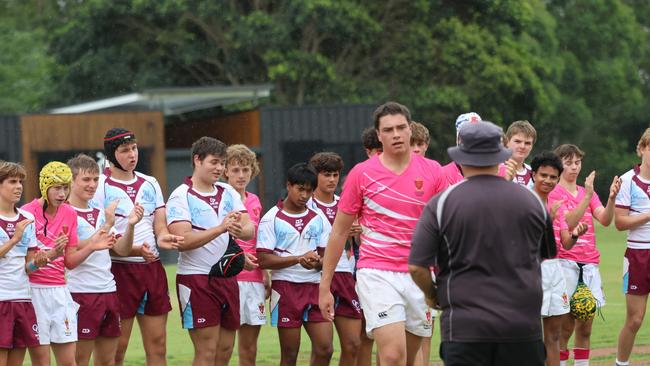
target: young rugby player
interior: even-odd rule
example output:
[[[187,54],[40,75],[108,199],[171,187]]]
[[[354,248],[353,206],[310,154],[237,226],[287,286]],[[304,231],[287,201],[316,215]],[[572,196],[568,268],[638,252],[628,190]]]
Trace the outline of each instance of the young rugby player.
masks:
[[[623,290],[626,296],[626,320],[619,334],[616,365],[623,366],[629,365],[629,358],[634,345],[635,337],[643,323],[650,286],[648,271],[650,267],[649,259],[650,247],[650,129],[646,129],[642,135],[637,145],[637,154],[641,159],[641,163],[621,176],[621,189],[616,199],[615,224],[618,230],[628,230],[627,247],[624,258]]]
[[[36,315],[31,300],[28,273],[36,271],[47,263],[46,252],[37,250],[37,242],[35,234],[34,219],[32,214],[16,207],[22,195],[23,187],[22,183],[26,176],[24,168],[16,163],[0,161],[0,343],[0,366],[19,366],[23,364],[26,347],[34,347],[39,346]]]
[[[546,366],[559,366],[560,339],[562,320],[562,316],[570,311],[568,295],[566,289],[566,284],[562,272],[562,268],[557,258],[541,260],[543,299],[541,313],[543,320],[544,342],[546,350]],[[532,177],[534,184],[533,190],[545,205],[556,223],[563,222],[562,227],[567,228],[563,216],[555,217],[562,201],[555,201],[553,207],[548,207],[548,196],[558,183],[563,169],[562,161],[553,152],[544,152],[532,158],[531,165]],[[587,228],[585,224],[581,223],[574,230],[570,243],[564,247],[568,249],[575,244],[575,239],[586,232]]]
[[[237,240],[237,242],[245,252],[250,265],[237,275],[237,280],[239,288],[240,316],[240,327],[238,331],[238,353],[240,366],[251,366],[256,364],[257,342],[261,326],[266,323],[265,299],[269,297],[271,283],[268,271],[260,269],[257,263],[256,250],[257,229],[261,217],[262,205],[257,195],[246,191],[248,184],[260,172],[255,153],[242,144],[228,146],[226,153],[226,165],[224,175],[228,182],[238,193],[255,228],[255,233],[250,240]]]
[[[452,161],[442,167],[443,172],[446,178],[449,185],[452,185],[463,180],[464,177],[459,165],[456,162]],[[468,123],[472,124],[477,123],[481,121],[481,117],[477,113],[473,112],[468,112],[470,113],[465,113],[458,116],[455,122],[456,134],[456,145],[460,144],[459,137],[459,132],[462,126]]]
[[[77,312],[79,305],[75,303],[66,284],[65,270],[75,268],[96,250],[100,250],[110,247],[113,243],[112,239],[106,237],[92,246],[78,247],[77,226],[77,215],[73,208],[66,202],[69,195],[72,173],[66,164],[54,161],[45,165],[39,173],[39,185],[41,197],[23,206],[24,210],[33,214],[35,221],[36,236],[40,250],[46,250],[52,262],[42,269],[30,273],[30,283],[32,291],[32,300],[37,316],[40,346],[29,350],[33,365],[50,365],[50,347],[59,365],[75,365],[75,343],[77,339]]]
[[[412,152],[416,154],[420,155],[424,157],[429,146],[430,141],[430,137],[429,130],[421,123],[413,121],[411,125],[412,134],[410,142]]]
[[[352,248],[348,246],[342,254],[334,273],[332,281],[332,291],[335,301],[335,313],[334,324],[338,333],[341,346],[341,353],[339,365],[355,365],[360,345],[361,321],[362,316],[358,297],[355,290],[355,281],[353,275],[355,264]],[[326,224],[330,226],[329,232],[334,221],[338,207],[339,197],[335,194],[344,162],[338,154],[330,152],[321,152],[312,156],[309,163],[317,173],[318,182],[313,194],[308,203],[308,207],[322,214],[327,220]]]
[[[282,366],[296,365],[300,346],[301,326],[304,326],[311,340],[311,365],[329,365],[333,350],[332,342],[333,332],[331,323],[322,317],[318,307],[318,285],[320,278],[321,258],[317,251],[327,244],[328,226],[324,217],[315,211],[307,207],[307,203],[317,185],[317,174],[307,163],[300,163],[291,167],[287,173],[287,197],[263,216],[259,227],[257,245],[258,260],[261,268],[272,270],[271,325],[277,326],[280,342]],[[343,245],[339,251],[343,251]]]
[[[79,305],[78,316],[78,341],[76,347],[76,366],[85,366],[89,364],[91,355],[95,356],[93,364],[98,366],[114,364],[120,332],[119,302],[114,278],[111,272],[111,262],[109,248],[116,254],[125,256],[129,254],[132,247],[134,227],[142,219],[143,209],[137,202],[129,216],[127,228],[123,236],[108,248],[101,245],[104,240],[114,241],[113,236],[108,234],[114,223],[116,209],[118,202],[114,202],[105,210],[90,207],[88,203],[94,196],[98,186],[99,176],[99,165],[90,157],[81,153],[67,162],[72,172],[72,182],[70,191],[69,202],[77,214],[77,233],[79,241],[78,248],[83,248],[88,245],[97,249],[76,268],[68,272],[68,287],[75,302]]]
[[[531,178],[532,175],[530,166],[525,163],[532,149],[537,137],[536,131],[530,122],[526,121],[514,121],[508,128],[504,136],[504,145],[508,148],[512,150],[512,157],[499,167],[499,175],[504,177],[507,180],[511,180],[532,190],[533,184]]]
[[[195,353],[193,365],[228,365],[233,348],[236,331],[240,325],[240,316],[239,291],[236,277],[210,276],[213,265],[225,255],[229,246],[230,236],[247,240],[254,236],[254,226],[250,220],[239,194],[229,185],[217,181],[223,174],[226,155],[226,145],[219,140],[209,137],[202,137],[193,143],[191,155],[193,172],[171,195],[168,201],[167,214],[170,232],[183,237],[185,241],[179,247],[179,255],[176,281],[182,326],[188,330],[195,349]]]
[[[135,134],[120,127],[108,130],[104,138],[104,153],[111,166],[100,176],[98,188],[90,206],[106,209],[114,200],[120,200],[116,210],[115,230],[118,235],[124,235],[128,224],[128,216],[138,202],[144,209],[143,218],[135,227],[133,246],[128,257],[112,256],[112,272],[116,282],[118,298],[120,302],[121,334],[116,355],[116,365],[121,366],[124,362],[134,320],[136,317],[141,330],[147,365],[166,365],[166,330],[167,314],[171,309],[165,270],[158,257],[157,246],[166,249],[175,249],[182,245],[183,237],[169,234],[167,227],[164,201],[161,189],[155,178],[135,171],[138,160],[138,149]]]
[[[334,316],[334,299],[331,293],[332,278],[348,237],[351,225],[357,215],[362,228],[360,254],[357,275],[357,291],[363,308],[367,332],[377,340],[381,366],[414,364],[423,337],[431,336],[431,313],[424,300],[424,295],[409,276],[407,262],[412,234],[424,206],[430,198],[448,186],[439,163],[411,153],[410,144],[410,113],[406,107],[398,103],[389,102],[377,108],[374,114],[375,128],[383,147],[383,152],[355,166],[348,175],[339,204],[336,218],[327,246],[320,289],[319,302],[323,316],[333,321]]]
[[[556,201],[562,201],[562,212],[557,213],[565,217],[568,230],[554,225],[557,243],[563,243],[562,237],[571,236],[570,229],[577,227],[580,222],[585,223],[588,227],[587,232],[577,240],[574,246],[570,250],[558,245],[558,257],[562,266],[567,288],[567,294],[571,297],[576,288],[581,267],[583,271],[584,281],[591,291],[601,308],[605,303],[598,266],[600,259],[600,254],[597,248],[593,222],[594,217],[604,226],[608,226],[614,217],[615,198],[620,188],[620,180],[615,176],[610,187],[607,204],[604,208],[598,197],[594,192],[593,182],[596,172],[591,172],[586,179],[584,188],[577,185],[577,179],[581,169],[582,160],[585,154],[576,145],[565,144],[556,148],[554,152],[563,162],[563,171],[560,177],[560,182],[548,196],[548,200],[551,205]],[[569,357],[568,342],[575,328],[574,351],[575,365],[580,366],[589,365],[589,356],[590,336],[593,319],[586,321],[576,320],[568,314],[563,321],[560,345],[560,364],[564,366]]]

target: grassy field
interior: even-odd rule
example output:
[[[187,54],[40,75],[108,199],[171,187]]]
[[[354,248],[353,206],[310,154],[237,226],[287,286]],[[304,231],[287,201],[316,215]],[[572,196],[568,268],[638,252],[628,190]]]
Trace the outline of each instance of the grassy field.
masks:
[[[603,318],[597,317],[594,323],[592,338],[592,349],[616,347],[616,340],[625,315],[625,306],[624,297],[621,292],[622,259],[625,248],[625,233],[621,233],[611,228],[597,228],[598,245],[601,252],[601,271],[607,304],[602,310]],[[168,335],[168,359],[169,365],[187,365],[191,363],[193,352],[193,347],[188,335],[181,327],[175,291],[175,266],[167,266],[167,272],[171,291],[173,310],[170,314],[167,327]],[[259,341],[258,365],[277,365],[279,361],[279,343],[276,329],[269,326],[263,326]],[[131,343],[126,357],[128,365],[144,365],[144,354],[138,328],[134,327]],[[308,364],[310,346],[306,335],[303,331],[301,351],[298,364]],[[650,327],[643,327],[637,336],[637,344],[650,344]],[[436,325],[432,342],[432,361],[438,360],[437,349],[439,342],[439,330]],[[335,338],[335,351],[332,364],[338,364],[339,341]],[[236,350],[231,363],[235,366],[237,357]]]

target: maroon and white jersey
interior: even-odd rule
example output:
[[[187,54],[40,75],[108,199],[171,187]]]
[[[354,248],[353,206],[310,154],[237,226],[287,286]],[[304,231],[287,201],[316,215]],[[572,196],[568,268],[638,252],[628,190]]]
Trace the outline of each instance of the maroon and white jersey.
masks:
[[[326,223],[327,219],[317,212],[309,208],[299,214],[292,214],[285,211],[278,205],[270,209],[262,218],[259,226],[257,246],[257,252],[272,253],[281,257],[300,256],[310,251],[317,251],[317,248],[326,246],[330,231],[330,224]],[[277,270],[272,270],[272,280],[283,280],[298,283],[320,283],[320,271],[304,269],[299,263],[289,267]]]
[[[513,182],[521,185],[531,190],[532,191],[534,187],[534,183],[532,179],[532,170],[529,165],[524,163],[524,167],[520,170],[516,172],[512,180]],[[504,177],[506,169],[504,163],[499,165],[498,175]]]
[[[109,249],[92,252],[80,265],[68,272],[67,286],[71,293],[107,293],[116,291],[116,286],[113,274],[111,272],[111,261]],[[73,207],[77,215],[77,235],[80,241],[87,240],[105,224],[105,216],[103,210],[96,208],[90,208],[84,209]]]
[[[326,219],[326,225],[329,225],[329,231],[331,231],[338,208],[339,197],[335,194],[334,201],[330,203],[325,203],[321,202],[314,197],[310,198],[307,204],[308,207],[322,214]],[[336,267],[335,272],[345,272],[354,273],[355,261],[352,252],[344,249],[340,259]]]
[[[168,225],[177,222],[189,222],[192,226],[192,230],[196,232],[213,228],[220,225],[230,212],[247,212],[239,194],[230,185],[218,182],[213,186],[213,190],[207,194],[193,189],[191,180],[188,176],[180,186],[175,189],[168,200],[166,213]],[[223,255],[228,247],[229,235],[226,231],[201,247],[179,253],[177,273],[182,275],[197,274],[209,274],[211,268]]]
[[[30,286],[28,276],[25,270],[25,260],[28,250],[37,250],[37,244],[34,222],[26,227],[20,242],[17,243],[4,257],[0,257],[0,301],[28,301],[31,299],[30,292]],[[34,220],[33,214],[17,208],[15,216],[11,217],[0,216],[0,243],[3,244],[13,237],[17,224],[26,219]]]
[[[629,209],[629,216],[644,215],[650,212],[650,181],[644,179],[639,176],[640,171],[638,165],[621,176],[621,187],[616,199],[616,207],[620,208]],[[650,223],[646,223],[635,228],[629,230],[627,240],[627,247],[633,249],[650,249]]]
[[[145,243],[152,252],[157,255],[156,239],[154,231],[154,214],[157,209],[165,207],[164,200],[160,186],[155,178],[135,171],[135,177],[129,181],[119,180],[105,174],[100,176],[98,188],[90,205],[104,210],[113,201],[119,200],[115,215],[115,222],[114,229],[118,235],[123,235],[128,225],[128,217],[137,201],[144,209],[144,215],[140,222],[135,225],[133,246],[138,247]],[[135,256],[133,257],[111,257],[115,261],[144,263],[144,258]]]

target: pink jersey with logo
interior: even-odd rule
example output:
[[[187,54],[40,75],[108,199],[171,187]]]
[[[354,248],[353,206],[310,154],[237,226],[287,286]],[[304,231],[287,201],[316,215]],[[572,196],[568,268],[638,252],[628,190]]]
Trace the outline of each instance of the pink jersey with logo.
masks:
[[[443,173],[449,185],[452,185],[461,181],[465,178],[464,177],[457,163],[452,161],[444,166],[442,168]]]
[[[78,245],[77,228],[77,213],[69,204],[65,203],[61,205],[58,209],[55,217],[48,217],[47,226],[42,207],[37,198],[31,202],[23,206],[22,209],[29,212],[34,216],[37,242],[40,250],[50,250],[56,246],[55,241],[58,236],[62,233],[66,233],[68,237],[68,243],[66,249]],[[40,269],[29,274],[30,283],[32,287],[51,286],[66,286],[64,256],[60,256]]]
[[[378,156],[374,156],[354,167],[347,177],[338,206],[339,210],[347,214],[358,216],[362,231],[358,268],[370,268],[400,272],[408,272],[407,262],[410,250],[412,236],[418,220],[425,205],[434,195],[445,189],[448,185],[441,167],[437,162],[414,154],[407,168],[399,176],[383,166]]]
[[[577,187],[578,193],[576,198],[562,186],[558,184],[548,197],[549,207],[554,201],[563,200],[562,206],[558,210],[558,214],[554,222],[554,229],[556,242],[558,250],[558,258],[570,260],[581,263],[588,263],[599,264],[600,254],[596,246],[596,241],[593,220],[593,214],[596,209],[603,206],[596,193],[594,193],[586,210],[584,215],[580,221],[588,225],[588,229],[586,233],[579,237],[575,245],[569,250],[564,249],[561,244],[560,230],[568,228],[565,220],[563,219],[567,212],[575,209],[586,195],[585,189],[580,186]]]
[[[236,241],[239,245],[246,253],[250,253],[256,256],[256,251],[257,233],[259,224],[261,217],[262,206],[258,196],[250,192],[246,192],[246,198],[244,202],[244,205],[250,217],[251,222],[255,225],[255,233],[254,237],[246,241],[237,239]],[[250,271],[246,270],[242,270],[237,276],[237,281],[258,282],[263,282],[263,273],[261,269],[258,268]]]

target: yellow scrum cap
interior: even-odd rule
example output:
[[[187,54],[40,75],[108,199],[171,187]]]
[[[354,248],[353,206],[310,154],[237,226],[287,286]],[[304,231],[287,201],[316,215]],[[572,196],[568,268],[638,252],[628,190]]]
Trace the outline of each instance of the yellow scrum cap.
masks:
[[[65,163],[54,161],[45,165],[41,170],[39,174],[39,186],[41,195],[48,203],[47,190],[51,187],[57,185],[63,185],[70,184],[72,180],[72,173],[70,169]]]

